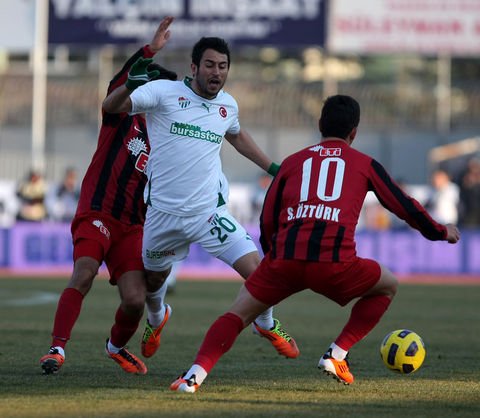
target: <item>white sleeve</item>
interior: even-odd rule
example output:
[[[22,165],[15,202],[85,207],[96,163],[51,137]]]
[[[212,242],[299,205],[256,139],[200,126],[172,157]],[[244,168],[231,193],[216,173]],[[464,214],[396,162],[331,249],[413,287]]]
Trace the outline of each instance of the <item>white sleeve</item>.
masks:
[[[238,105],[236,101],[232,98],[234,103],[235,109],[234,115],[232,118],[231,124],[229,128],[227,130],[228,133],[235,135],[239,133],[241,129],[240,123],[239,122]]]
[[[155,80],[147,83],[141,86],[136,89],[131,93],[130,97],[132,104],[132,109],[130,114],[148,113],[158,108],[161,104],[161,96],[162,86],[158,83],[162,80]]]
[[[239,133],[241,129],[240,124],[238,118],[238,114],[237,116],[230,127],[228,128],[227,132],[235,135]]]

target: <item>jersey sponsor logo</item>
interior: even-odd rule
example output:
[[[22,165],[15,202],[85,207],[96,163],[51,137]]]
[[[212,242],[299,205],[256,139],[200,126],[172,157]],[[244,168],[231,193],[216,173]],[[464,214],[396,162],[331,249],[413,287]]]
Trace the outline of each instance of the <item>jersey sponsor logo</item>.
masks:
[[[135,165],[135,168],[142,173],[146,173],[147,164],[148,160],[148,152],[146,142],[142,138],[136,137],[131,139],[127,144],[127,148],[131,153],[135,157],[137,157]]]
[[[178,103],[181,108],[183,109],[187,108],[190,104],[191,103],[190,100],[184,97],[179,97],[178,99]]]
[[[321,219],[331,221],[339,222],[339,216],[341,209],[337,208],[333,208],[322,204],[314,205],[302,204],[300,203],[295,210],[295,209],[291,207],[287,207],[288,221],[296,219],[309,218]]]
[[[98,220],[95,220],[91,223],[98,228],[99,228],[100,232],[104,234],[107,238],[110,238],[110,233],[108,229],[104,226],[102,221]]]
[[[151,250],[147,249],[146,252],[146,257],[150,259],[159,259],[164,258],[170,256],[174,256],[175,254],[175,249],[163,250]]]
[[[143,173],[146,173],[147,169],[148,158],[149,158],[148,154],[141,152],[137,159],[135,164],[135,168],[139,171]]]
[[[202,107],[204,107],[209,113],[210,111],[210,109],[212,105],[207,105],[206,103],[202,103]]]
[[[326,148],[321,145],[318,145],[308,149],[315,152],[318,152],[320,156],[324,157],[328,157],[339,156],[343,153],[341,148]]]
[[[170,133],[186,137],[194,138],[218,144],[221,144],[223,136],[215,133],[209,130],[205,131],[200,128],[200,127],[192,125],[177,122],[173,122],[170,129]]]
[[[224,118],[226,118],[228,114],[226,109],[223,106],[219,108],[219,114]]]

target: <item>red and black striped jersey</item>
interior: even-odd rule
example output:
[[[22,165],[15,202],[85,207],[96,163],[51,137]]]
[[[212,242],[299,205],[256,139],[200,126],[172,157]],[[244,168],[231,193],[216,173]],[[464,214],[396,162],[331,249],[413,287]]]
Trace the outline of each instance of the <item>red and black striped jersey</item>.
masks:
[[[102,112],[102,124],[99,135],[97,148],[93,156],[82,183],[80,198],[77,210],[77,215],[93,210],[105,213],[126,224],[144,224],[146,207],[143,200],[143,193],[147,180],[145,173],[150,147],[148,140],[145,119],[139,115],[128,115],[127,113],[113,114]],[[154,54],[145,46],[132,55],[121,70],[112,80],[109,85],[107,94],[126,82],[129,70],[139,57],[151,58]]]
[[[442,240],[446,238],[447,231],[445,226],[435,222],[417,201],[406,194],[391,178],[382,165],[370,157],[350,147],[346,142],[339,140],[323,142],[300,151],[285,159],[266,196],[261,217],[261,242],[264,253],[270,251],[273,258],[333,262],[348,262],[354,260],[356,253],[354,235],[363,202],[368,191],[373,191],[382,205],[419,231],[429,240]]]

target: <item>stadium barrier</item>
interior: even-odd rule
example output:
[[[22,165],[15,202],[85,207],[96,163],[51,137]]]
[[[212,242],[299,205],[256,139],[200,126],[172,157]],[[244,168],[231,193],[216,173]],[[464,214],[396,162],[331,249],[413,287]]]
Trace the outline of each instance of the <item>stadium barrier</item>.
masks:
[[[457,245],[451,245],[444,242],[431,242],[425,239],[416,231],[408,230],[361,231],[356,234],[357,251],[360,256],[375,259],[386,265],[399,276],[425,274],[434,276],[451,275],[469,275],[471,280],[480,282],[480,229],[462,229],[462,238]],[[5,275],[54,276],[69,276],[72,269],[72,246],[69,223],[17,223],[10,228],[0,230],[0,270]],[[212,257],[196,244],[193,244],[187,259],[183,261],[179,269],[179,277],[206,279],[233,279],[238,277],[232,269],[219,260]],[[258,246],[259,231],[257,226],[251,224],[247,229]],[[103,265],[100,273],[107,274]]]

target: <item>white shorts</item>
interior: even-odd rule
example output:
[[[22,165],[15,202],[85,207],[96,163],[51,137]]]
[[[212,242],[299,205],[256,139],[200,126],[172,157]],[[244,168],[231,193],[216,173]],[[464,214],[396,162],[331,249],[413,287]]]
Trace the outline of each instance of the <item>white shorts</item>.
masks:
[[[149,206],[147,211],[143,237],[142,255],[145,268],[154,271],[164,271],[173,263],[185,259],[189,252],[190,244],[196,243],[213,256],[232,266],[239,258],[249,253],[258,251],[253,241],[244,228],[229,212],[225,205],[221,205],[213,214],[196,215],[189,217],[181,217],[166,213]]]

